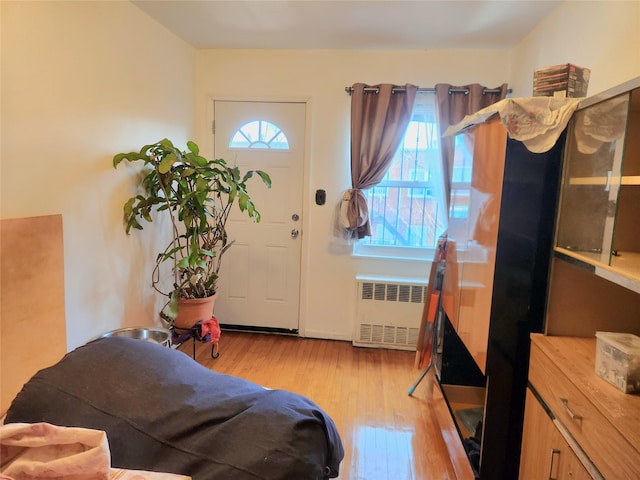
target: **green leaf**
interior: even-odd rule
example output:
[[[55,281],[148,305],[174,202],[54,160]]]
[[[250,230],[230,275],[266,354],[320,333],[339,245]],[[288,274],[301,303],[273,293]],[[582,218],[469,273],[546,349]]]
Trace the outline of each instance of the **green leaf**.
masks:
[[[124,213],[127,217],[132,215],[133,211],[133,206],[135,202],[136,198],[137,197],[132,197],[125,203],[123,208],[124,212]]]
[[[188,141],[187,143],[187,147],[188,147],[190,151],[197,155],[199,154],[199,148],[197,144],[192,141]]]
[[[156,143],[167,148],[168,149],[173,149],[175,148],[173,144],[169,139],[165,138]]]
[[[239,195],[238,204],[240,208],[241,211],[245,211],[247,208],[248,203],[249,199],[247,194],[244,192],[240,192]]]
[[[197,266],[198,264],[198,253],[197,248],[196,250],[192,250],[191,254],[189,256],[188,261],[188,265],[191,266]]]
[[[157,141],[156,143],[147,145],[145,145],[141,148],[139,153],[142,155],[148,156],[148,152],[155,148],[157,148],[159,144]]]
[[[196,259],[199,255],[200,248],[199,241],[198,243],[199,238],[197,235],[193,235],[191,239],[191,248],[192,252],[191,255]]]
[[[123,153],[122,153],[115,155],[113,158],[113,166],[115,169],[120,162],[126,158],[127,158],[127,155]]]
[[[202,177],[198,177],[196,180],[196,189],[199,191],[204,191],[206,192],[209,188],[209,183],[206,179]]]
[[[193,152],[186,152],[183,156],[184,161],[188,164],[194,166],[192,167],[196,167],[198,166],[197,157]]]
[[[184,157],[186,162],[196,167],[207,167],[208,161],[203,157],[193,152],[189,152],[184,155]]]
[[[177,264],[177,268],[182,269],[184,269],[188,267],[189,265],[189,257],[183,257]]]
[[[170,171],[170,170],[173,165],[177,160],[177,156],[173,153],[169,153],[166,157],[162,159],[158,168],[158,170],[161,174],[165,174]]]
[[[205,232],[209,229],[209,225],[207,219],[207,212],[202,210],[199,214],[200,225],[199,226],[199,231],[204,233]]]
[[[181,219],[184,225],[188,227],[192,224],[193,217],[191,212],[188,210],[182,210],[182,217]]]
[[[212,287],[215,281],[217,280],[218,276],[219,275],[213,274],[209,276],[205,283],[205,287],[208,289]]]
[[[230,186],[229,184],[229,192],[228,190],[229,202],[230,204],[234,202],[237,194],[237,189],[235,185],[231,184]]]
[[[171,297],[167,305],[165,312],[167,316],[173,320],[177,317],[178,313],[178,291],[174,290],[171,295]]]
[[[256,172],[261,178],[264,184],[269,188],[271,188],[272,184],[270,176],[265,172],[260,170],[257,170]]]
[[[127,153],[121,153],[114,155],[113,159],[113,163],[114,169],[120,163],[124,160],[131,162],[140,160],[144,160],[147,163],[149,159],[148,156],[141,154],[137,152],[131,152]]]
[[[141,214],[144,219],[148,222],[152,222],[152,219],[150,215],[150,210],[149,208],[145,208],[141,210]]]
[[[179,246],[173,248],[167,252],[162,256],[161,261],[165,261],[173,257],[175,253],[183,249]]]
[[[141,230],[143,229],[141,225],[138,222],[134,216],[128,218],[127,225],[125,230],[128,235],[129,233],[131,228],[138,229],[136,230]]]

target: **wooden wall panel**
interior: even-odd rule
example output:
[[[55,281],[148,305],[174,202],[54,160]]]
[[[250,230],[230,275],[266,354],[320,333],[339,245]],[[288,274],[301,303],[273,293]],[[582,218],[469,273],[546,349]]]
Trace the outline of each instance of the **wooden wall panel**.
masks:
[[[1,389],[0,414],[6,412],[12,400],[29,378],[39,370],[56,362],[66,353],[66,328],[64,303],[63,242],[62,219],[61,214],[37,217],[2,220],[0,228],[0,262],[1,266],[0,287],[0,382]]]

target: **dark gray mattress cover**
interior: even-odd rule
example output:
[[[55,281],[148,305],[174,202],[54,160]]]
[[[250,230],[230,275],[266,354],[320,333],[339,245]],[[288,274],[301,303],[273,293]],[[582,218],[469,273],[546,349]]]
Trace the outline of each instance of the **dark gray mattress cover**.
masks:
[[[10,407],[5,422],[45,422],[62,426],[76,426],[107,431],[113,467],[189,474],[195,479],[252,479],[295,480],[335,478],[344,455],[342,443],[333,421],[311,400],[291,392],[265,389],[242,379],[220,374],[203,367],[183,353],[148,342],[121,337],[98,339],[69,353],[59,363],[38,373],[27,382]]]

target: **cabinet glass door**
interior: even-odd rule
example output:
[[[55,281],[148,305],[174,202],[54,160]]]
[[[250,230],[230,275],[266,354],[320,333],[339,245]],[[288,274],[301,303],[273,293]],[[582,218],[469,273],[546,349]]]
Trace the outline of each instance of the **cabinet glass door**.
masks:
[[[630,94],[626,93],[577,111],[572,119],[566,146],[564,170],[556,242],[556,246],[593,261],[610,265],[612,255],[618,254],[614,245],[614,230],[620,192],[623,184],[623,160],[630,102]]]

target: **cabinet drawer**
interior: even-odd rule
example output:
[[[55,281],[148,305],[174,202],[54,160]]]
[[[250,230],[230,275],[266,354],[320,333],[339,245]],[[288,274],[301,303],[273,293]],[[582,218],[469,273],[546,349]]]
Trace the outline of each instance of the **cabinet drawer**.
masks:
[[[536,345],[532,343],[529,376],[529,381],[556,417],[568,430],[605,478],[622,478],[635,479],[640,478],[640,464],[637,451],[622,435],[598,410],[595,406],[547,356]]]
[[[553,478],[560,479],[585,480],[592,478],[587,469],[580,461],[569,445],[562,436],[552,421],[531,391],[527,388],[523,433],[522,451],[519,478],[525,480],[537,480]]]

